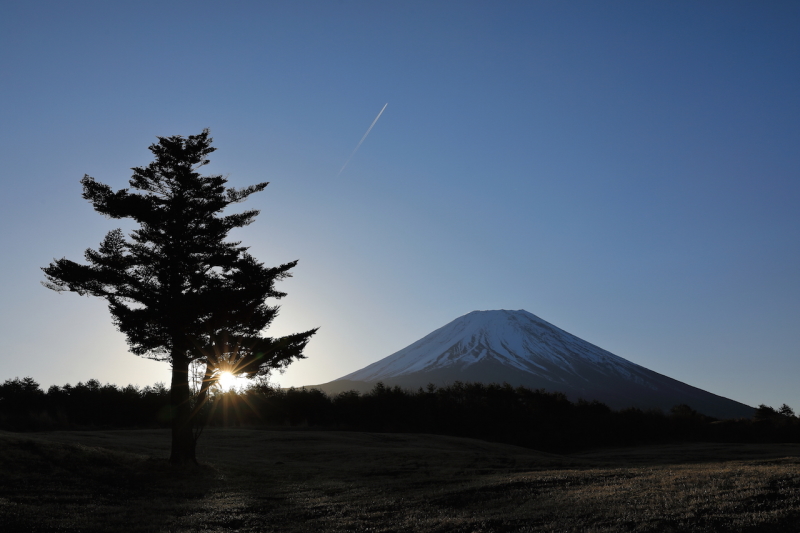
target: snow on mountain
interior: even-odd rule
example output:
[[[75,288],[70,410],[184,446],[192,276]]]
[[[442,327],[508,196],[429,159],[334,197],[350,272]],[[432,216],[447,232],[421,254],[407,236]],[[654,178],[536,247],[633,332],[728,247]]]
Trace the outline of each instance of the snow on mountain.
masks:
[[[456,319],[403,349],[342,378],[316,387],[330,393],[336,393],[348,390],[370,390],[377,382],[414,389],[432,383],[438,386],[461,382],[503,383],[564,393],[571,399],[598,400],[616,409],[632,407],[644,409],[653,408],[667,410],[678,404],[687,404],[698,411],[719,418],[747,417],[752,415],[753,408],[726,398],[721,397],[662,375],[610,353],[563,330],[526,311],[494,310],[490,311],[474,311]]]
[[[556,327],[524,310],[513,311],[498,310],[494,311],[474,311],[455,320],[431,333],[407,347],[369,366],[340,378],[359,381],[375,381],[398,377],[415,372],[426,372],[456,366],[468,367],[482,361],[491,360],[521,371],[554,378],[553,366],[563,373],[573,374],[580,379],[575,363],[578,358],[582,363],[590,362],[605,374],[615,374],[634,379],[638,366]]]

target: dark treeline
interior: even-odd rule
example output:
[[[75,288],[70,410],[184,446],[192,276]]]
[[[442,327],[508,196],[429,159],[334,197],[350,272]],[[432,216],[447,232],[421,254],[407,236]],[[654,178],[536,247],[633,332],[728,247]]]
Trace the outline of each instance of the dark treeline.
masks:
[[[718,420],[702,415],[685,405],[674,406],[671,411],[628,409],[615,412],[600,402],[571,402],[562,394],[505,385],[456,384],[410,391],[378,385],[368,393],[346,392],[331,397],[316,389],[278,389],[262,385],[213,395],[205,411],[208,426],[314,427],[318,429],[363,431],[428,433],[467,437],[512,444],[558,453],[598,447],[694,441],[739,442],[800,442],[800,421],[786,404],[777,410],[762,404],[752,419]],[[142,388],[102,385],[94,379],[74,386],[50,387],[45,393],[32,378],[8,380],[0,386],[0,430],[40,430],[86,428],[136,428],[169,426],[169,391],[162,385]]]
[[[130,385],[123,388],[112,385],[101,385],[99,381],[92,379],[74,386],[68,384],[62,387],[51,386],[45,393],[31,377],[6,380],[0,387],[0,429],[19,431],[65,429],[124,427],[135,428],[169,426],[169,390],[162,384],[141,388]]]

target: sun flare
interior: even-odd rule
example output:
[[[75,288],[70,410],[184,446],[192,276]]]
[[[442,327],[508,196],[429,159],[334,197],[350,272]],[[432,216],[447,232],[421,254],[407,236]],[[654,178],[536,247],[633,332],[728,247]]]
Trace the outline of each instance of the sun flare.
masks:
[[[220,387],[223,392],[227,392],[235,388],[239,379],[233,374],[227,371],[224,371],[219,374],[218,383]]]

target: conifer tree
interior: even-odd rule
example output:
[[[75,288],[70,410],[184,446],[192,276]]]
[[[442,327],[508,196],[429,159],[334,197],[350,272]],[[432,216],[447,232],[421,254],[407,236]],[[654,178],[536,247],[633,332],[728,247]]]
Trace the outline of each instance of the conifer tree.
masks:
[[[267,305],[266,299],[286,296],[275,289],[275,282],[289,276],[297,260],[270,269],[252,257],[241,243],[225,240],[232,229],[249,225],[259,213],[256,209],[222,216],[222,210],[267,187],[266,182],[239,189],[225,187],[227,180],[222,175],[200,176],[197,169],[209,163],[207,156],[214,151],[208,129],[198,135],[163,137],[149,147],[155,158],[147,167],[134,167],[129,189],[115,191],[87,175],[82,179],[83,195],[98,213],[114,219],[131,218],[139,225],[127,238],[119,228],[108,233],[97,249],[86,249],[84,265],[62,258],[43,268],[47,281],[42,283],[50,289],[106,298],[115,326],[125,335],[131,351],[137,355],[171,363],[172,448],[170,462],[180,464],[195,461],[195,436],[192,431],[194,404],[189,384],[189,364],[197,360],[206,364],[205,392],[223,370],[246,376],[262,375],[304,357],[303,349],[316,329],[276,339],[261,336],[278,313],[278,307]]]

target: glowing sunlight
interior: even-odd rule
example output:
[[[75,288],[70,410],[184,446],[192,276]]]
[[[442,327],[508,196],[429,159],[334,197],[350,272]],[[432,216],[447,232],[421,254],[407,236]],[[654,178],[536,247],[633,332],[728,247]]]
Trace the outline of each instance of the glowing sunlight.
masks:
[[[231,373],[227,371],[222,371],[218,379],[218,384],[223,392],[227,392],[237,387],[237,385],[241,385],[240,378]]]

